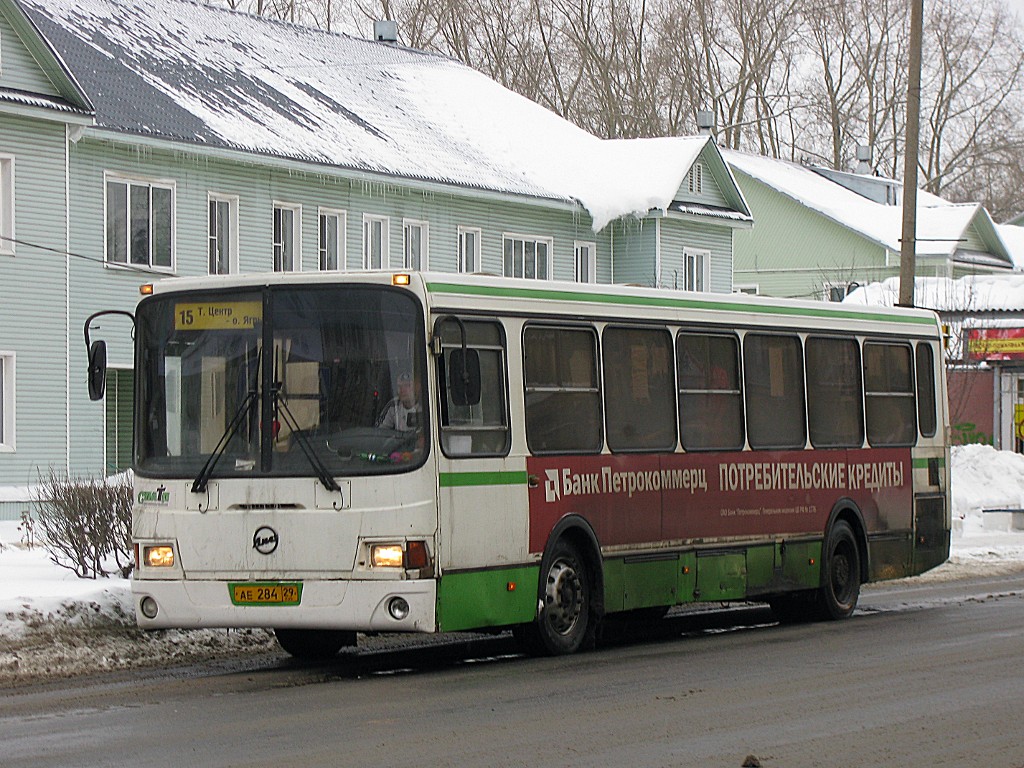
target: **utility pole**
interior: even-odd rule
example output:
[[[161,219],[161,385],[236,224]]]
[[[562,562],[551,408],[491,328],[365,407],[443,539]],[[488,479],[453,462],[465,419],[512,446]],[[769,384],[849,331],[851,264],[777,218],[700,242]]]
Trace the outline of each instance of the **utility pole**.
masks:
[[[914,307],[914,284],[916,261],[916,212],[920,117],[923,0],[911,0],[908,83],[905,138],[905,162],[903,188],[903,211],[900,268],[899,306]]]

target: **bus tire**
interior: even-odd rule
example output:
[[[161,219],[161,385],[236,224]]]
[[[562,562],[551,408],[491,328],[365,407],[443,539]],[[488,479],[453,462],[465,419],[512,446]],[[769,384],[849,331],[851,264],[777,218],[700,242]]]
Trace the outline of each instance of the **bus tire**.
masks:
[[[586,562],[575,545],[563,538],[557,541],[544,561],[539,592],[541,607],[536,621],[522,627],[515,634],[529,652],[540,655],[564,655],[574,653],[591,640],[594,634],[591,615],[592,585]]]
[[[280,646],[292,657],[303,660],[326,660],[335,656],[343,646],[356,646],[356,635],[355,631],[334,630],[288,629],[275,627],[274,632]]]
[[[854,612],[858,601],[862,577],[860,563],[860,555],[856,537],[849,523],[844,520],[836,520],[825,539],[822,555],[822,568],[821,585],[818,591],[818,611],[821,618],[828,620],[835,620],[847,618]]]

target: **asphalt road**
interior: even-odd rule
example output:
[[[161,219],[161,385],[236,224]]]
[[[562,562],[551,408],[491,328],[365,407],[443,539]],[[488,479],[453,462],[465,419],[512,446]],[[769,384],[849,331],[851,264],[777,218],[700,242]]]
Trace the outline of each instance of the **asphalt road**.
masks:
[[[881,585],[864,590],[858,614],[843,623],[777,626],[767,610],[754,607],[675,615],[586,654],[556,659],[524,658],[507,636],[367,647],[325,666],[301,666],[274,654],[236,662],[108,676],[0,693],[0,767],[55,766],[455,766],[741,766],[750,754],[765,768],[809,766],[951,766],[1024,768],[1024,575],[926,585]]]

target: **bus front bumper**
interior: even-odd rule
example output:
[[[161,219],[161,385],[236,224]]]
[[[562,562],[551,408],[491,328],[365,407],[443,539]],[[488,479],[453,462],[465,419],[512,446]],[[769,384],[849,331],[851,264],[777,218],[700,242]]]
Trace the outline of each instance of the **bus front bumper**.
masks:
[[[436,632],[436,583],[433,579],[419,580],[385,581],[332,580],[328,581],[303,580],[297,604],[240,604],[234,586],[250,587],[249,582],[213,580],[155,580],[135,579],[132,583],[133,599],[138,625],[143,629],[252,627],[399,632]],[[251,582],[253,589],[263,585],[279,585],[279,582]],[[403,600],[408,614],[401,618]],[[293,585],[300,582],[284,582]]]

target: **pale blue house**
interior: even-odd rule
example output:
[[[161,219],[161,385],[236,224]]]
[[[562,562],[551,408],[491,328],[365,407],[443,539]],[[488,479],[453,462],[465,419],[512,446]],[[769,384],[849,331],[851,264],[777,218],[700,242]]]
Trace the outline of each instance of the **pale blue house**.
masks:
[[[401,47],[391,40],[365,40],[275,22],[183,0],[0,0],[0,276],[7,298],[0,306],[0,484],[25,484],[50,467],[75,474],[115,470],[130,463],[132,387],[130,321],[104,318],[92,334],[108,341],[112,367],[105,404],[91,403],[86,396],[83,321],[97,309],[135,307],[139,284],[168,276],[279,270],[423,269],[497,273],[525,279],[631,283],[723,292],[732,291],[733,232],[751,226],[750,211],[715,143],[705,136],[627,141],[601,141],[454,60]]]

